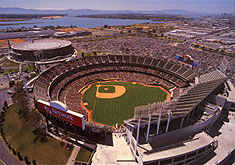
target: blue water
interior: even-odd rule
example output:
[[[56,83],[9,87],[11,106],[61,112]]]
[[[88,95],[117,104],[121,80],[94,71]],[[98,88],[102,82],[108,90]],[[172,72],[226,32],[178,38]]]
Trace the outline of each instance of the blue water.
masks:
[[[0,22],[0,24],[9,23],[33,23],[33,24],[13,25],[4,26],[0,26],[1,29],[5,29],[9,27],[15,28],[26,27],[34,27],[35,24],[37,27],[48,26],[50,25],[55,26],[67,26],[74,25],[78,27],[85,28],[92,28],[105,25],[105,24],[110,25],[127,25],[143,23],[149,22],[150,23],[160,23],[162,22],[158,22],[149,20],[140,20],[120,19],[114,19],[94,18],[76,17],[71,16],[67,16],[57,19],[35,19],[23,21],[4,22]]]

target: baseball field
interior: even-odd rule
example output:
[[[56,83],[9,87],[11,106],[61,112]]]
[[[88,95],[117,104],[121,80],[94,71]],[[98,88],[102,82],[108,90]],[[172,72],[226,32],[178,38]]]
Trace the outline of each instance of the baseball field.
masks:
[[[88,113],[88,121],[98,123],[115,127],[116,123],[123,124],[123,120],[132,118],[134,115],[134,109],[136,106],[145,105],[149,103],[159,102],[170,98],[170,93],[164,89],[158,86],[154,86],[146,85],[134,82],[107,81],[105,82],[99,82],[89,85],[82,93],[81,105],[85,108]]]

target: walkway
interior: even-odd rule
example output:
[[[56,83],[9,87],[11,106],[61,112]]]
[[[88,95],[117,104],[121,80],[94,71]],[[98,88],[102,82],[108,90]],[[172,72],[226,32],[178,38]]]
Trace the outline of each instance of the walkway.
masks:
[[[80,149],[80,147],[76,146],[74,146],[74,148],[70,156],[70,157],[67,162],[66,165],[74,165],[76,157]]]
[[[218,146],[215,150],[214,152],[216,155],[205,164],[211,165],[209,164],[216,164],[219,162],[220,162],[226,158],[235,148],[235,133],[234,135],[235,129],[235,112],[232,112],[230,111],[228,116],[228,120],[224,122],[222,126],[218,131],[217,137],[216,135],[213,139],[218,141]]]
[[[123,136],[120,135],[122,134],[114,133],[112,135],[113,142],[113,146],[110,146],[98,144],[98,146],[94,155],[92,159],[92,164],[137,164],[134,160],[132,155],[130,149],[129,145],[127,144]]]

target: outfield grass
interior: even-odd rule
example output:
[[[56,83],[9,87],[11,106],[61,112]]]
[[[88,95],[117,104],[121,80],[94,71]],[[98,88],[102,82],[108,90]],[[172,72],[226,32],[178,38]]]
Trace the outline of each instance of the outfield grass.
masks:
[[[9,108],[9,109],[6,114],[5,120],[3,124],[3,129],[5,133],[6,138],[8,142],[15,150],[20,152],[24,156],[28,156],[29,159],[32,163],[32,160],[36,160],[37,164],[66,164],[67,161],[71,153],[72,152],[68,150],[67,151],[66,146],[61,147],[60,142],[50,137],[49,137],[47,142],[43,142],[37,141],[35,144],[34,141],[35,136],[32,132],[34,128],[29,124],[24,121],[24,119],[20,118],[18,114],[18,107],[14,105]]]
[[[92,110],[92,121],[112,126],[116,124],[116,123],[121,124],[123,124],[123,120],[132,118],[134,115],[134,109],[136,106],[145,105],[149,103],[159,102],[160,101],[164,101],[168,94],[161,89],[157,87],[143,86],[145,85],[139,84],[134,84],[130,82],[105,82],[103,83],[96,83],[91,85],[89,89],[85,92],[82,99],[84,103],[88,103],[89,104],[85,106],[88,110]],[[96,93],[97,89],[96,85],[120,85],[125,87],[126,88],[126,92],[121,96],[116,98],[109,99],[99,98],[96,97]]]

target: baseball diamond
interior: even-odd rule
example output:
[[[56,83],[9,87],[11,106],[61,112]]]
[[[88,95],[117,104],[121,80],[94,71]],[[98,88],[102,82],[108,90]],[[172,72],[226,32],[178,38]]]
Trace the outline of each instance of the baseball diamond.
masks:
[[[96,97],[98,98],[102,98],[111,99],[119,97],[123,95],[126,91],[125,87],[121,86],[113,85],[97,85]]]
[[[163,101],[169,98],[170,93],[158,86],[154,86],[146,85],[134,82],[109,81],[105,82],[97,82],[92,84],[88,86],[88,88],[83,91],[81,102],[82,106],[86,109],[88,113],[92,113],[91,117],[89,121],[111,126],[115,125],[116,123],[123,124],[123,120],[131,118],[134,116],[134,109],[136,106],[145,105],[151,103]]]

